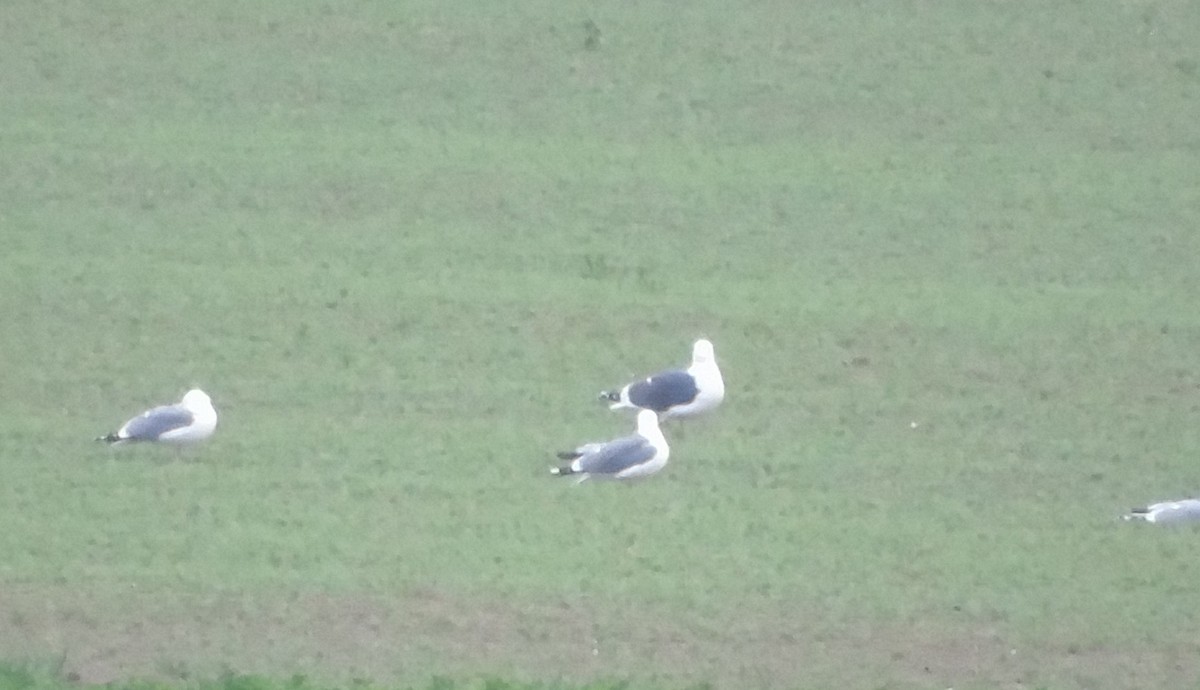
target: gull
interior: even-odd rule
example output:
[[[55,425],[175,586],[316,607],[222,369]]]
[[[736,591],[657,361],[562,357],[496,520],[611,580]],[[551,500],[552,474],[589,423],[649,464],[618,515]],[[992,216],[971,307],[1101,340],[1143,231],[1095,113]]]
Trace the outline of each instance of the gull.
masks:
[[[1143,507],[1135,508],[1129,513],[1123,516],[1125,521],[1138,520],[1156,524],[1177,524],[1195,522],[1200,522],[1200,499],[1190,498],[1173,501],[1159,502]]]
[[[692,363],[686,370],[678,369],[665,371],[626,385],[618,390],[601,392],[600,399],[609,402],[610,409],[643,409],[656,411],[662,420],[694,416],[712,410],[723,401],[725,392],[724,382],[716,361],[713,344],[708,339],[701,339],[694,342]]]
[[[209,396],[201,389],[192,389],[185,394],[179,403],[155,407],[127,421],[118,431],[96,439],[114,445],[138,442],[155,442],[180,446],[203,441],[212,435],[217,424],[217,414]]]
[[[657,414],[651,410],[641,410],[637,416],[637,429],[635,434],[606,442],[584,444],[571,451],[558,452],[557,456],[568,463],[551,469],[551,474],[558,476],[578,475],[578,484],[592,477],[622,480],[646,477],[660,471],[667,463],[670,452],[668,444],[659,427]]]

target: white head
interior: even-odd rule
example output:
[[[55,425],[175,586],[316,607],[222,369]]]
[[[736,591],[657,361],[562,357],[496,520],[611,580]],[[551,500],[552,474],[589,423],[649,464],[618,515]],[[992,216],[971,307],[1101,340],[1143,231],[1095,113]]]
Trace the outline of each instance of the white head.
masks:
[[[715,354],[713,344],[708,339],[699,339],[694,343],[693,350],[693,363],[715,362]]]
[[[183,397],[181,403],[190,410],[194,410],[206,408],[212,406],[210,397],[203,391],[199,389],[191,389]]]
[[[660,433],[658,416],[655,411],[647,409],[643,409],[638,412],[637,419],[637,429],[639,434],[643,436]]]

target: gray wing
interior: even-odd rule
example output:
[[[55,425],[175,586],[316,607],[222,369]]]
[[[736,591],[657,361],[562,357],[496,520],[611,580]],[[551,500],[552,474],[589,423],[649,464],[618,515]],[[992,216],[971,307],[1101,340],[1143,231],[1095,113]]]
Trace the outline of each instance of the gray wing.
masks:
[[[156,407],[129,421],[122,429],[122,437],[136,440],[155,440],[163,434],[176,429],[183,428],[192,424],[194,420],[192,413],[179,405]]]
[[[658,374],[633,384],[629,388],[628,397],[631,403],[639,407],[662,412],[674,406],[692,402],[698,394],[695,378],[685,371],[673,370]]]
[[[1194,499],[1184,499],[1184,500],[1165,502],[1149,506],[1146,511],[1154,514],[1154,523],[1159,524],[1175,524],[1191,522],[1200,522],[1200,500]]]
[[[581,472],[596,474],[615,474],[649,460],[655,455],[656,449],[645,438],[636,435],[615,440],[599,446],[579,459]]]

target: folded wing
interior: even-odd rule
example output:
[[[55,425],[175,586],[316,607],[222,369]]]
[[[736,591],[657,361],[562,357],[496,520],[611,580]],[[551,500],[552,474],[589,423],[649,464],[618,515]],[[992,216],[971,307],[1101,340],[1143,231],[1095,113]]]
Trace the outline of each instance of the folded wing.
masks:
[[[630,385],[628,392],[628,400],[638,407],[661,412],[675,406],[687,404],[694,401],[699,392],[695,378],[688,372],[676,370],[661,373]]]
[[[641,436],[630,436],[600,445],[578,459],[578,471],[589,474],[614,475],[646,462],[653,458],[656,452],[654,446]]]
[[[194,421],[194,414],[180,405],[172,405],[156,407],[129,421],[121,430],[118,435],[123,439],[136,440],[155,440],[168,432],[190,426]]]

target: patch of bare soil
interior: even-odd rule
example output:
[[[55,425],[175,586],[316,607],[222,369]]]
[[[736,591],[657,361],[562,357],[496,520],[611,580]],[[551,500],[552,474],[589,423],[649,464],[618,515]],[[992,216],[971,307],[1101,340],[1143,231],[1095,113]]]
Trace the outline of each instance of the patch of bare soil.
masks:
[[[878,626],[866,621],[830,621],[808,612],[744,612],[727,620],[708,620],[611,602],[559,601],[535,603],[453,597],[435,590],[413,591],[401,596],[353,596],[312,593],[274,596],[227,593],[201,598],[130,592],[120,601],[42,587],[0,587],[0,658],[50,664],[68,678],[97,684],[131,677],[176,680],[234,672],[288,677],[296,673],[331,682],[365,679],[422,684],[435,674],[456,677],[494,674],[520,680],[627,678],[656,681],[670,688],[706,682],[724,688],[865,687],[1121,688],[1190,683],[1200,674],[1200,640],[1170,648],[1112,649],[1080,648],[1067,643],[1027,647],[1010,641],[987,624]]]

